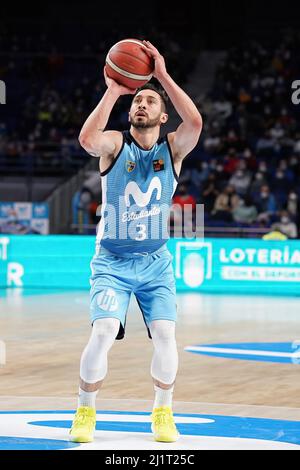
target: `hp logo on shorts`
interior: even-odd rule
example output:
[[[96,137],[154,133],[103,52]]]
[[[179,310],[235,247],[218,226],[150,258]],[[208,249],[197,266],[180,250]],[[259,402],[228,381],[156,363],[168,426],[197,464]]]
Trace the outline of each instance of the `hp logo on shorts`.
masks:
[[[112,312],[117,310],[118,306],[118,301],[116,297],[116,293],[113,289],[109,288],[105,290],[98,294],[97,299],[97,303],[98,307],[105,311],[107,311]]]

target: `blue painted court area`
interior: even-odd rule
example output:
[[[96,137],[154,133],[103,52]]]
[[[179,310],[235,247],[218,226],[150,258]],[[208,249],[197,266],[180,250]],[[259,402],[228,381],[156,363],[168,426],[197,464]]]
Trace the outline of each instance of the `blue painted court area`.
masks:
[[[202,354],[217,357],[255,361],[260,361],[300,365],[300,340],[292,342],[248,343],[235,343],[215,344],[197,345],[185,347],[185,351],[197,354]]]
[[[276,445],[297,448],[300,444],[300,422],[284,420],[259,418],[181,413],[174,413],[175,421],[181,436],[181,440],[191,441],[196,448],[205,438],[215,439],[218,446],[222,442],[239,442],[239,446],[244,443],[260,446],[265,442],[276,448]],[[75,411],[40,411],[36,412],[0,412],[0,450],[15,449],[46,450],[71,449],[79,446],[67,441],[68,432]],[[145,412],[109,411],[97,411],[97,418],[96,431],[100,431],[102,437],[98,440],[98,445],[103,444],[103,436],[107,433],[105,440],[107,444],[120,438],[124,440],[124,432],[129,446],[140,445],[141,441],[147,444],[148,440],[147,434],[151,434],[150,423],[150,414]],[[15,436],[5,434],[5,428],[15,432]],[[145,437],[138,438],[141,433],[145,434]],[[94,439],[97,446],[97,432]],[[62,439],[58,439],[58,434]]]
[[[71,449],[80,445],[72,442],[60,440],[50,439],[28,438],[22,437],[0,436],[0,450],[62,450]]]
[[[188,414],[178,414],[174,413],[174,417],[199,418],[213,421],[196,424],[190,423],[177,424],[177,428],[181,435],[230,437],[247,438],[273,440],[280,442],[288,442],[300,445],[300,422],[279,420],[256,418],[249,418],[228,416]],[[113,422],[104,420],[96,422],[96,430],[101,431],[118,431],[146,433],[150,432],[150,422],[129,422],[117,421]],[[64,428],[69,429],[71,425],[71,421],[39,421],[28,423],[33,425]],[[123,412],[130,415],[147,416],[148,414],[140,412],[132,413]],[[122,414],[120,411],[116,414]],[[113,412],[105,412],[110,414]]]

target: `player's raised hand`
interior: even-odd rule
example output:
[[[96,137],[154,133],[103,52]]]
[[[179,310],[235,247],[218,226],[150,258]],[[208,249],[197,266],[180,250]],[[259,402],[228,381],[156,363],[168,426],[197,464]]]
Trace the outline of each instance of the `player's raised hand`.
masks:
[[[164,77],[167,73],[166,66],[164,58],[159,52],[157,48],[155,48],[150,41],[145,40],[144,39],[143,44],[148,55],[154,59],[155,67],[153,75],[159,80]]]
[[[130,94],[134,94],[136,93],[136,89],[132,89],[119,84],[113,79],[109,77],[108,76],[104,67],[103,71],[106,85],[111,90],[112,90],[120,96],[123,95]]]

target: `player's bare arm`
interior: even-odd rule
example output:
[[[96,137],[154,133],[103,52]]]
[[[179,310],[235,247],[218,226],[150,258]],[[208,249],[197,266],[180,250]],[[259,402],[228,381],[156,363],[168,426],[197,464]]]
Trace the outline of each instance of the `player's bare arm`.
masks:
[[[81,130],[79,137],[79,141],[82,147],[91,155],[95,157],[114,158],[121,148],[122,142],[122,133],[118,131],[104,131],[113,108],[119,97],[126,94],[134,94],[136,90],[130,89],[118,84],[112,79],[108,77],[104,70],[104,75],[107,89],[99,103],[86,120]]]
[[[165,90],[174,106],[182,121],[176,131],[171,133],[168,135],[174,159],[174,163],[181,162],[186,155],[194,148],[197,143],[201,133],[202,127],[202,117],[194,103],[189,97],[174,81],[167,72],[164,58],[154,46],[148,41],[143,41],[144,44],[149,55],[153,57],[155,64],[154,76],[161,84]]]

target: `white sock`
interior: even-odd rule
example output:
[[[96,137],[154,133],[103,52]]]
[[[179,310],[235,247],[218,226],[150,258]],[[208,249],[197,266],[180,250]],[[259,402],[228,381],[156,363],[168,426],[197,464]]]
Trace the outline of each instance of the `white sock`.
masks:
[[[169,389],[163,389],[155,385],[154,384],[155,395],[155,399],[154,403],[153,408],[158,408],[163,406],[167,406],[172,407],[172,398],[174,389],[174,385]]]
[[[79,388],[78,405],[78,407],[89,407],[96,408],[96,398],[98,391],[98,390],[94,392],[87,392]]]

